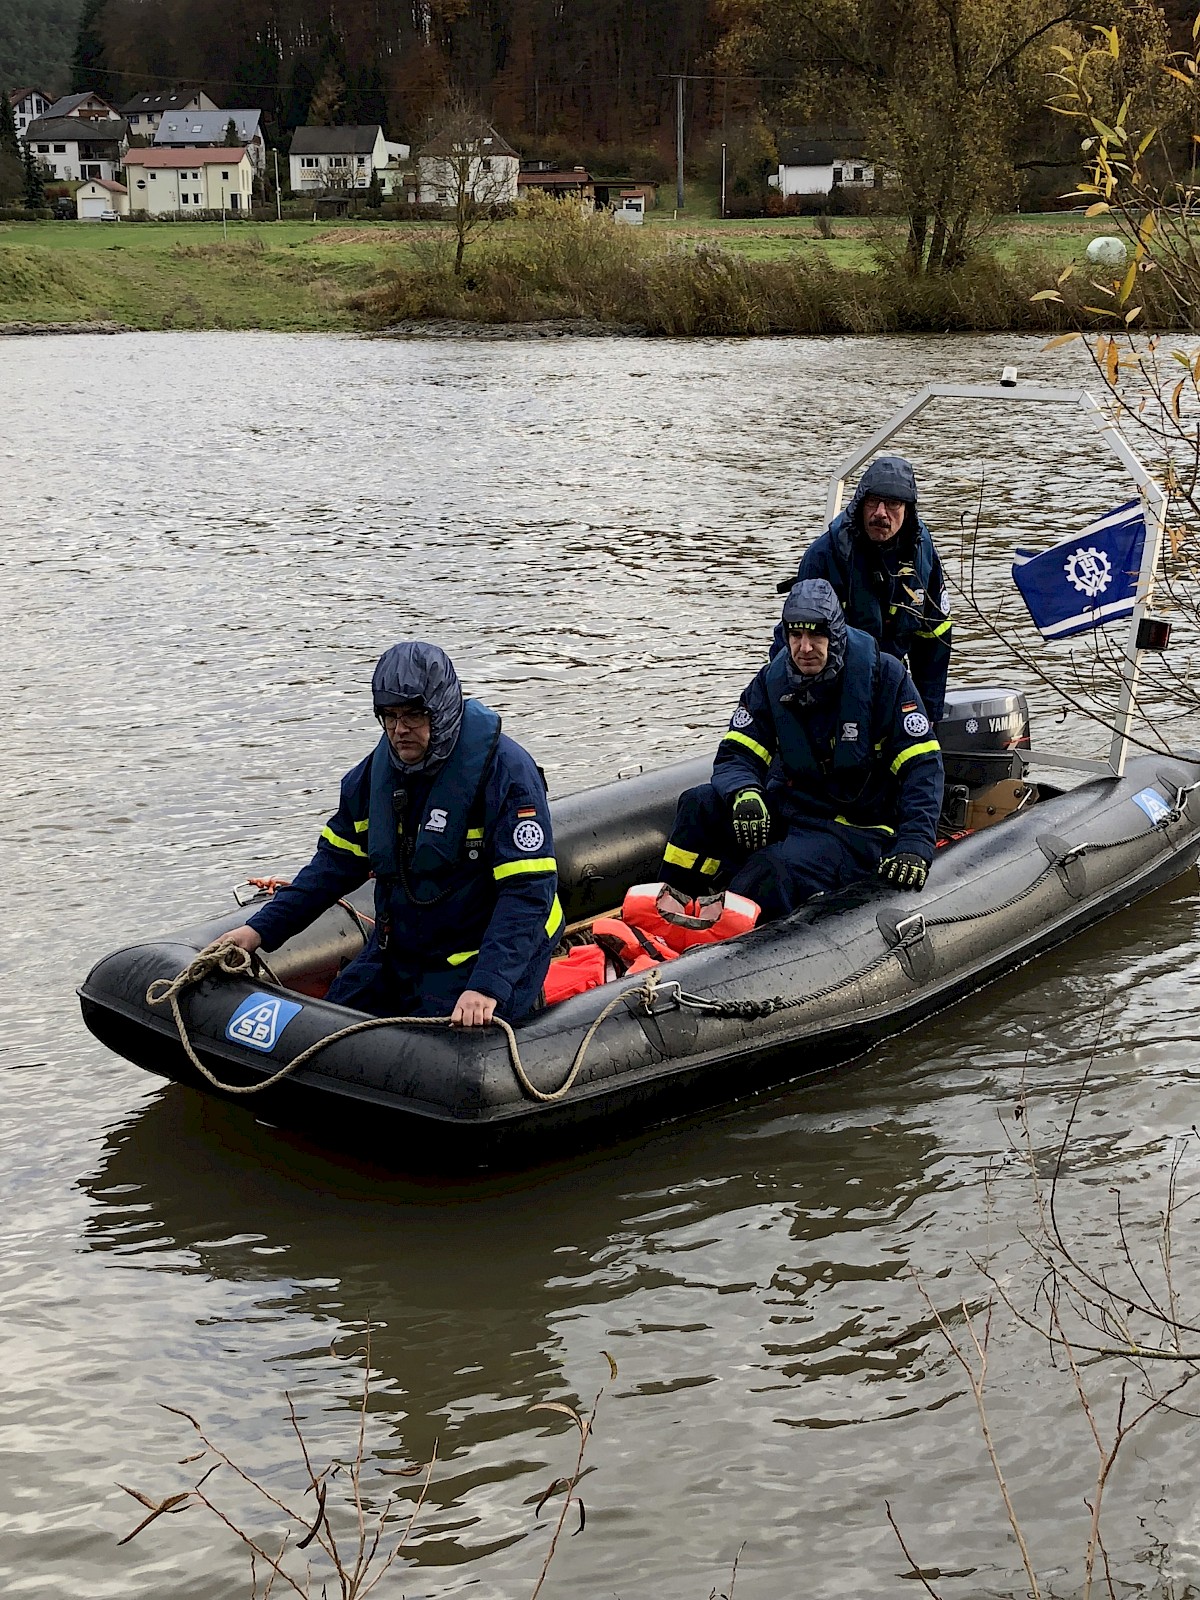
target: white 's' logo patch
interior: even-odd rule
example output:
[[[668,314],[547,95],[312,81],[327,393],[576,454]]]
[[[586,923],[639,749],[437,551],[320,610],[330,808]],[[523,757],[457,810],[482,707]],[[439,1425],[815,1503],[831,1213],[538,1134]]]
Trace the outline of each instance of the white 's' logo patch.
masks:
[[[541,848],[544,843],[545,835],[543,828],[537,821],[521,821],[515,828],[513,834],[513,842],[517,849],[526,852],[532,852]]]
[[[906,732],[913,737],[919,737],[929,732],[930,724],[926,716],[919,712],[915,711],[904,717],[903,725]]]
[[[445,831],[448,823],[448,813],[442,808],[432,808],[425,824],[426,831],[440,833]]]
[[[858,742],[859,736],[859,726],[857,722],[851,721],[847,721],[842,723],[841,738],[841,742]]]
[[[733,714],[730,725],[734,728],[743,728],[750,725],[753,721],[752,716],[744,706],[739,705]]]
[[[271,1051],[283,1030],[303,1008],[300,1004],[257,992],[248,997],[237,1009],[227,1024],[224,1036],[232,1042],[244,1045],[261,1052]]]

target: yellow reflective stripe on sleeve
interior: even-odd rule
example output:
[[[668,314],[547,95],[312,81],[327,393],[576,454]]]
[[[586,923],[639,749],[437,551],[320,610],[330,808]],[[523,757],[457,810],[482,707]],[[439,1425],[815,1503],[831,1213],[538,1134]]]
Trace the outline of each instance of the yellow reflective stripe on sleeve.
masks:
[[[541,857],[503,863],[493,869],[493,876],[498,881],[514,875],[555,872],[557,868],[556,859],[552,857]]]
[[[938,638],[949,632],[952,626],[952,617],[947,617],[941,624],[930,630],[919,630],[916,636],[921,638],[930,639]]]
[[[545,930],[548,940],[552,943],[556,940],[565,920],[564,914],[557,893],[550,912],[545,924]]]
[[[889,825],[879,824],[867,824],[853,822],[843,815],[837,814],[834,819],[836,823],[850,827],[858,828],[867,831],[879,831],[893,837],[896,830]]]
[[[360,834],[366,832],[369,827],[369,819],[365,819],[360,821],[355,821],[354,826],[356,833]]]
[[[902,766],[910,760],[924,754],[936,752],[940,750],[938,739],[931,739],[920,743],[912,745],[900,752],[891,765],[890,770],[893,775],[897,774]]]
[[[327,825],[321,831],[320,838],[325,840],[337,848],[345,851],[366,860],[366,852],[356,844],[340,837]]]
[[[678,866],[686,870],[695,867],[698,859],[698,853],[684,850],[669,842],[664,850],[663,859],[665,863]]]
[[[485,830],[481,828],[469,828],[466,833],[466,840],[469,842],[477,842],[483,840]]]
[[[720,860],[712,858],[706,858],[699,866],[699,870],[702,875],[710,876],[714,876],[719,872],[721,865]]]
[[[759,743],[748,736],[735,730],[729,730],[724,734],[723,739],[739,743],[745,746],[766,763],[771,761],[771,752]]]
[[[479,949],[451,954],[447,958],[447,964],[453,967],[459,966],[473,959],[479,955]]]

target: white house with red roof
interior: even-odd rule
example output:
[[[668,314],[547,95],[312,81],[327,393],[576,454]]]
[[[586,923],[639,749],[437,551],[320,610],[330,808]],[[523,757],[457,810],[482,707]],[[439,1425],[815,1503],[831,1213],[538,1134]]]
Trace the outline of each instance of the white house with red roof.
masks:
[[[207,212],[248,213],[252,206],[254,170],[246,148],[185,148],[154,147],[129,149],[124,166],[131,212],[185,217]]]

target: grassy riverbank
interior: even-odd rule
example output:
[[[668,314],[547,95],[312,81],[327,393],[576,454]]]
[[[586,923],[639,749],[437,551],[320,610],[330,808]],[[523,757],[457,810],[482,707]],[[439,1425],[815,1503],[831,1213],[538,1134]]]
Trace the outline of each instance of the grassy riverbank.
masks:
[[[0,322],[79,323],[109,320],[139,329],[192,328],[358,331],[438,317],[494,323],[582,317],[669,334],[1042,328],[1054,325],[1054,313],[1028,300],[1069,262],[1080,260],[1097,226],[1074,214],[999,219],[971,267],[949,279],[914,282],[885,263],[903,240],[892,220],[835,219],[827,239],[809,218],[724,222],[656,214],[641,231],[556,210],[497,225],[471,245],[463,279],[446,271],[446,236],[437,224],[231,224],[226,238],[219,223],[140,224],[0,223]]]

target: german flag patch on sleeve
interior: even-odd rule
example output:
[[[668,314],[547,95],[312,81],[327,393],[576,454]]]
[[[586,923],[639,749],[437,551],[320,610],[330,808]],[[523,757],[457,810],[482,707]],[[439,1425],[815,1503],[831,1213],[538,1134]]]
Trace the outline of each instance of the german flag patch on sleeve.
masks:
[[[533,806],[526,806],[517,808],[516,815],[518,819],[536,818],[537,814],[537,809]]]

